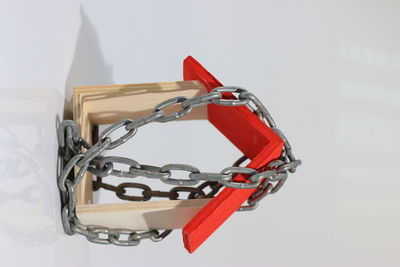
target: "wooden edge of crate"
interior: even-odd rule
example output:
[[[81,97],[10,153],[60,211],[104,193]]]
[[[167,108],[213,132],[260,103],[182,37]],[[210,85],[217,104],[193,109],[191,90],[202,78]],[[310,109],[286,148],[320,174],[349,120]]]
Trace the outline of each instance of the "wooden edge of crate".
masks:
[[[205,199],[173,200],[163,201],[136,202],[108,204],[78,205],[76,209],[77,215],[81,223],[88,225],[100,225],[107,228],[128,229],[140,230],[163,229],[178,229],[183,228],[190,219],[212,199],[207,198]]]
[[[189,98],[207,93],[207,89],[198,81],[178,81],[176,82],[165,82],[153,83],[131,84],[88,86],[75,87],[73,94],[73,117],[74,121],[81,125],[81,136],[90,143],[92,143],[92,131],[94,126],[104,124],[109,124],[124,118],[137,119],[147,115],[151,112],[155,105],[170,98],[180,96],[184,96]],[[100,205],[111,205],[109,204],[94,204],[92,190],[92,174],[86,173],[76,190],[77,215],[80,216],[80,212],[89,209],[96,208]],[[195,109],[179,120],[190,120],[207,119],[207,107],[203,106]],[[175,208],[177,213],[181,214],[179,209],[187,209],[185,202],[192,203],[192,200],[181,200]],[[177,105],[165,108],[165,113],[170,114],[176,112],[181,108]],[[175,213],[161,210],[155,209],[151,217],[156,219],[158,211],[166,215]],[[126,205],[134,210],[145,203],[138,203],[141,205]],[[182,214],[195,214],[195,212],[189,213],[182,212]],[[117,205],[124,205],[127,203],[118,203]],[[148,209],[146,213],[152,213]],[[117,223],[118,219],[112,219]],[[159,202],[170,202],[168,201],[156,201]]]

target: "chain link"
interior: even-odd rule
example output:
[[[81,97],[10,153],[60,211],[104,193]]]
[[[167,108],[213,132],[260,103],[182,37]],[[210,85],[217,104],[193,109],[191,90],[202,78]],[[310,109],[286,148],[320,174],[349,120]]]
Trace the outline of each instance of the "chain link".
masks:
[[[87,171],[97,176],[93,183],[93,190],[104,189],[114,192],[118,198],[130,201],[148,201],[154,197],[165,198],[172,200],[179,199],[180,193],[188,193],[188,199],[207,198],[213,198],[224,186],[242,189],[256,189],[247,201],[247,205],[240,207],[238,211],[254,210],[258,205],[259,201],[269,194],[277,193],[287,179],[288,172],[293,173],[302,162],[295,158],[288,140],[277,127],[269,112],[261,102],[244,88],[226,86],[216,88],[207,94],[191,98],[181,97],[175,97],[167,100],[155,106],[152,113],[145,117],[137,120],[123,119],[109,126],[95,139],[99,141],[91,146],[81,137],[79,125],[72,121],[66,120],[62,122],[57,131],[60,154],[64,162],[64,168],[58,179],[62,208],[61,216],[64,230],[69,235],[76,233],[83,235],[91,242],[102,244],[112,244],[120,246],[133,246],[138,245],[142,239],[149,239],[155,242],[159,241],[166,237],[172,230],[167,229],[160,233],[160,229],[140,232],[126,229],[112,229],[99,226],[85,225],[80,222],[75,213],[76,205],[75,189]],[[280,157],[257,169],[239,166],[247,159],[244,155],[230,167],[224,169],[218,173],[202,172],[194,166],[183,164],[168,164],[161,167],[141,164],[130,158],[100,155],[105,150],[111,150],[125,143],[136,134],[139,128],[152,122],[168,122],[181,118],[187,114],[194,108],[211,104],[227,106],[246,106],[279,136],[284,140],[284,146]],[[171,185],[178,185],[167,191],[157,191],[144,184],[131,182],[122,183],[117,186],[103,182],[103,177],[111,176],[128,178],[143,177],[157,179],[164,183]],[[164,109],[175,105],[180,105],[180,110],[172,114],[166,115]],[[123,127],[126,132],[113,141],[109,135]],[[188,172],[185,179],[173,178],[173,171],[181,171]],[[140,195],[130,195],[126,192],[128,188],[141,189]],[[115,169],[115,164],[124,165],[124,169]],[[241,181],[236,179],[237,175],[243,175]],[[200,182],[204,181],[199,186],[190,188]],[[74,176],[75,166],[78,171]]]

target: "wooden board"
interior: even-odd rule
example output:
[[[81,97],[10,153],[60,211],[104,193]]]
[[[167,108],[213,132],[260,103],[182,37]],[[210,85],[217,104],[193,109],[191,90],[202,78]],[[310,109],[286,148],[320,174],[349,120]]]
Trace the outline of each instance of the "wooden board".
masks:
[[[149,114],[155,105],[167,99],[178,96],[192,97],[206,93],[206,89],[199,81],[185,81],[183,82],[168,82],[137,84],[108,85],[102,86],[95,86],[75,87],[73,98],[73,115],[74,121],[81,125],[82,137],[91,142],[92,140],[92,129],[94,125],[109,124],[124,118],[137,119]],[[86,174],[80,185],[77,188],[77,205],[92,203],[92,178],[90,174]],[[195,109],[186,116],[180,120],[203,119],[207,119],[207,107],[203,106]],[[178,107],[175,105],[164,110],[169,114],[178,111]]]
[[[156,104],[173,97],[184,96],[189,98],[207,93],[206,89],[199,81],[184,81],[180,82],[168,82],[152,83],[78,87],[74,88],[73,101],[73,120],[81,125],[81,134],[88,142],[92,143],[92,130],[94,125],[109,124],[124,118],[138,119],[150,113]],[[203,199],[195,200],[161,201],[134,203],[102,204],[94,204],[92,200],[92,177],[88,172],[76,189],[77,199],[77,215],[84,223],[112,227],[120,227],[134,230],[157,229],[169,229],[180,228],[210,200]],[[197,119],[207,119],[207,106],[194,109],[190,114],[180,119],[184,120]],[[179,107],[175,105],[165,109],[166,113],[170,114],[178,111]]]
[[[212,199],[194,199],[192,200],[179,200],[161,201],[135,202],[111,204],[78,205],[76,210],[78,217],[83,224],[90,225],[100,225],[111,228],[140,230],[163,229],[176,229],[181,228],[205,205]]]
[[[245,106],[232,107],[215,105],[209,105],[208,112],[208,120],[239,149],[252,161],[246,167],[257,169],[263,166],[273,159],[279,157],[283,147],[283,140]],[[191,253],[195,250],[217,229],[245,202],[256,189],[241,189],[225,188],[197,214],[193,218],[183,229],[183,238],[186,249]],[[189,56],[184,60],[184,80],[199,80],[207,88],[208,92],[222,84],[193,58]],[[246,177],[240,174],[235,177],[234,181],[246,182]],[[224,93],[225,98],[233,99],[235,97],[230,93]]]

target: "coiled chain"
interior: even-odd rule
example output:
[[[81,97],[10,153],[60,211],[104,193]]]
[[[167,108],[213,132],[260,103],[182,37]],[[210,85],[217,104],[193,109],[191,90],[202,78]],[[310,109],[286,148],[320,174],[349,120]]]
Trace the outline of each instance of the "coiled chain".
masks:
[[[98,177],[93,183],[93,190],[101,188],[114,192],[118,198],[131,201],[147,201],[154,197],[167,198],[173,200],[179,198],[179,192],[188,192],[191,199],[214,197],[223,186],[241,189],[258,189],[248,198],[246,206],[239,207],[239,211],[251,210],[256,208],[260,200],[269,194],[276,193],[287,180],[288,172],[293,173],[302,162],[295,158],[288,140],[276,126],[270,114],[263,104],[252,94],[243,88],[226,86],[216,88],[207,94],[190,98],[180,96],[169,99],[155,106],[151,114],[138,120],[124,119],[112,124],[99,135],[97,144],[91,145],[81,137],[79,125],[70,120],[63,121],[58,128],[57,133],[61,156],[64,164],[64,168],[58,178],[58,186],[61,194],[62,214],[62,221],[65,232],[70,235],[77,233],[85,236],[89,241],[102,244],[113,244],[121,246],[131,246],[139,244],[142,239],[149,239],[156,242],[166,237],[172,230],[167,229],[162,232],[155,230],[140,232],[124,229],[111,229],[99,226],[82,225],[76,215],[76,204],[75,189],[87,171]],[[168,164],[161,167],[141,164],[132,159],[114,156],[101,156],[102,151],[113,149],[125,143],[136,134],[139,128],[152,122],[167,122],[175,120],[184,116],[194,108],[212,103],[217,105],[232,106],[246,106],[283,139],[284,145],[281,156],[258,169],[254,169],[240,166],[247,158],[243,156],[230,167],[224,169],[217,173],[202,172],[196,167],[185,164]],[[167,184],[177,186],[168,191],[156,191],[144,184],[130,182],[122,183],[117,186],[102,182],[102,178],[110,175],[129,178],[142,177],[157,179]],[[121,128],[125,128],[126,132],[119,139],[112,140],[110,134]],[[187,179],[173,178],[171,173],[176,170],[188,172]],[[177,112],[168,115],[163,109],[180,103],[181,109]],[[143,190],[140,196],[127,195],[127,188],[135,188]],[[242,174],[248,178],[246,182],[233,181],[237,174]],[[114,168],[115,163],[126,166],[124,170]],[[225,98],[223,94],[228,92],[237,97]],[[76,166],[79,170],[75,176],[74,172]],[[195,187],[200,181],[204,181],[199,186]],[[210,192],[205,193],[206,189]]]

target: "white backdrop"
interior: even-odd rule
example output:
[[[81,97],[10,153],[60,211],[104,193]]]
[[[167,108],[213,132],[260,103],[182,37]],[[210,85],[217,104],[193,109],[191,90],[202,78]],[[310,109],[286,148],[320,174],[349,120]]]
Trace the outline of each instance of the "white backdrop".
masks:
[[[400,214],[398,137],[400,133],[399,119],[400,111],[400,5],[398,1],[85,1],[8,1],[0,0],[0,111],[0,253],[2,266],[156,266],[399,266]],[[265,199],[255,212],[235,214],[191,256],[183,248],[180,231],[176,231],[160,244],[144,241],[139,247],[127,248],[90,244],[81,236],[67,236],[63,233],[59,216],[59,200],[56,185],[56,144],[55,121],[70,110],[71,87],[79,85],[173,81],[182,79],[182,60],[190,53],[226,85],[241,85],[253,92],[267,105],[278,124],[290,139],[296,155],[303,160],[303,164],[279,193]],[[140,132],[121,154],[129,154],[149,163],[160,165],[167,162],[193,163],[203,170],[217,171],[231,162],[240,154],[206,122],[153,125]],[[186,152],[189,144],[193,152]]]

